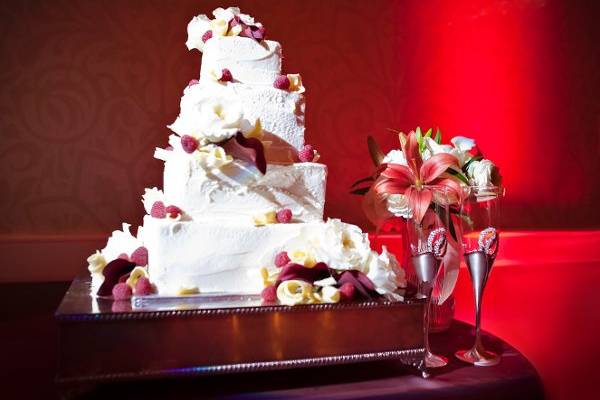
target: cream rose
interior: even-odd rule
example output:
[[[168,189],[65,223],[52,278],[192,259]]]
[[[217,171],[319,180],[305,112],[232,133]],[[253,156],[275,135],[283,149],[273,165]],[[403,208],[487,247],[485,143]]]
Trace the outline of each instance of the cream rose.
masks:
[[[238,102],[232,99],[217,99],[206,97],[198,92],[198,97],[193,103],[192,110],[183,109],[174,123],[169,126],[171,130],[180,136],[188,135],[196,138],[203,144],[222,142],[234,136],[237,132],[241,130],[243,123],[243,118],[241,106]]]

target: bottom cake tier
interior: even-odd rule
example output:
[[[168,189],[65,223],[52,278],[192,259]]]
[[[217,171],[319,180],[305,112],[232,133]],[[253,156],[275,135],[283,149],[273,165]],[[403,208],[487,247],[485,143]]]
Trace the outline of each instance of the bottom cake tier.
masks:
[[[230,222],[208,223],[193,221],[174,221],[166,219],[157,219],[146,215],[143,228],[144,245],[148,250],[149,258],[148,262],[149,274],[159,294],[171,295],[180,293],[188,288],[195,288],[202,293],[216,292],[239,293],[260,293],[263,287],[260,270],[266,260],[272,260],[285,244],[305,230],[316,232],[326,226],[324,222],[284,224],[273,224],[261,226]]]

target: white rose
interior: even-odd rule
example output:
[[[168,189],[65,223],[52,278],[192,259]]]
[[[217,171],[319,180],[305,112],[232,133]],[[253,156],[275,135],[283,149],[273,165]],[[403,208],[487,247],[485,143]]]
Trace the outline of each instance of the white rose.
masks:
[[[298,280],[289,280],[280,283],[276,291],[277,297],[281,304],[292,306],[299,304],[306,304],[312,300],[312,284]]]
[[[316,248],[318,260],[324,262],[331,268],[339,270],[364,270],[370,255],[371,250],[368,235],[363,233],[358,227],[353,225],[344,223],[337,219],[328,219],[320,236],[319,242]]]
[[[402,217],[407,219],[412,217],[412,212],[409,205],[408,199],[405,195],[399,194],[391,194],[386,198],[387,206],[387,210],[394,215],[398,217]]]
[[[485,159],[484,160],[471,162],[467,168],[467,173],[471,184],[481,187],[492,186],[492,174],[496,166],[489,160]]]
[[[221,147],[213,144],[209,144],[211,145],[204,146],[199,149],[199,151],[193,153],[197,160],[200,167],[204,169],[209,171],[215,169],[219,169],[228,164],[234,159],[231,156],[226,154],[225,150]]]
[[[407,164],[404,153],[400,150],[392,150],[386,155],[382,161],[384,163],[390,163],[394,164],[405,165],[406,167]]]
[[[372,281],[375,286],[375,290],[380,294],[393,298],[397,298],[397,294],[394,293],[398,287],[406,287],[406,281],[405,272],[399,265],[394,255],[388,252],[386,247],[383,246],[382,252],[379,256],[375,251],[371,252],[367,277]]]

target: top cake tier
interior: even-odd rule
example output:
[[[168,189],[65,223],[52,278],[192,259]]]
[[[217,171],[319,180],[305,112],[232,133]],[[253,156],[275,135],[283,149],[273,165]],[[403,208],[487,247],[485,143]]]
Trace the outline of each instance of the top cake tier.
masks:
[[[214,74],[219,73],[224,69],[228,69],[238,82],[249,84],[259,84],[272,85],[277,76],[281,75],[282,63],[281,45],[277,42],[268,40],[258,41],[246,37],[232,36],[223,36],[221,37],[213,37],[204,44],[200,76],[200,82],[214,81]]]

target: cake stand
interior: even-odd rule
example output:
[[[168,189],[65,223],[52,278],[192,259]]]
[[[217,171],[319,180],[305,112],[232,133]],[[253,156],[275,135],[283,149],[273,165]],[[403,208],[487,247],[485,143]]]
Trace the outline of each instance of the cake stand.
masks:
[[[57,382],[64,385],[109,381],[208,375],[321,366],[395,359],[418,370],[425,377],[429,376],[424,364],[423,327],[424,300],[415,300],[400,302],[378,301],[293,306],[263,305],[258,295],[202,295],[169,298],[155,296],[134,298],[130,301],[118,302],[91,296],[89,277],[81,277],[74,280],[55,314],[60,330],[60,356]]]

